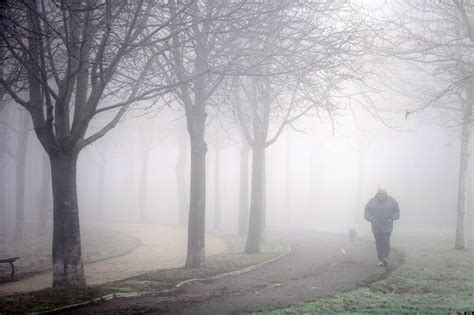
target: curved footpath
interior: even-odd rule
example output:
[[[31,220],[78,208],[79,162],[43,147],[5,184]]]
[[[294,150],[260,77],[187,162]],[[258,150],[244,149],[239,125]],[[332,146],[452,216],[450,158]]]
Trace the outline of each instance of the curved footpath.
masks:
[[[285,231],[269,236],[282,241],[289,241],[292,245],[292,253],[277,261],[263,266],[255,270],[239,275],[213,280],[189,283],[172,292],[140,297],[115,299],[71,311],[73,314],[108,313],[124,312],[129,313],[142,313],[147,312],[177,314],[234,314],[281,308],[303,302],[307,302],[357,288],[368,284],[381,278],[389,271],[400,263],[400,255],[392,251],[391,267],[387,268],[377,266],[374,243],[362,240],[351,242],[345,236],[315,232]]]
[[[127,234],[139,240],[140,244],[137,248],[126,254],[121,256],[90,263],[84,265],[86,280],[89,285],[100,284],[132,277],[151,271],[159,269],[164,269],[180,267],[184,265],[186,253],[186,232],[184,228],[180,227],[159,225],[155,224],[123,224],[115,223],[113,224],[88,224],[98,228],[103,229],[116,230]],[[0,296],[23,292],[34,291],[50,287],[52,282],[52,272],[48,271],[19,280],[0,284]],[[217,237],[211,235],[207,235],[206,240],[206,247],[207,255],[221,253],[227,250],[227,246],[225,242]]]

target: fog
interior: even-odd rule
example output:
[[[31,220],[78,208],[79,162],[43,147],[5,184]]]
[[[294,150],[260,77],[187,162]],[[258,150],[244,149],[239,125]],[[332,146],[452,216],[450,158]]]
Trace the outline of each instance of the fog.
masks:
[[[74,288],[112,283],[143,276],[144,282],[163,278],[163,270],[182,273],[173,278],[173,291],[190,275],[194,280],[228,271],[237,266],[245,272],[283,257],[298,257],[295,268],[262,271],[260,277],[277,273],[296,288],[321,266],[339,266],[341,272],[362,277],[347,282],[352,286],[327,289],[333,295],[387,275],[392,269],[377,271],[372,266],[389,267],[390,237],[394,239],[393,269],[404,264],[418,250],[405,247],[412,240],[431,243],[428,257],[440,245],[461,251],[444,255],[468,262],[474,236],[474,195],[472,157],[472,127],[474,96],[474,3],[470,1],[347,0],[192,1],[28,1],[2,1],[0,11],[0,263],[11,263],[11,278],[0,273],[0,297],[9,292],[29,292],[52,287]],[[295,299],[272,307],[277,308],[315,300],[304,291]],[[19,280],[15,283],[13,263],[19,259]],[[106,292],[129,292],[133,289],[107,288]],[[309,259],[318,259],[313,266],[300,264]],[[286,298],[293,289],[284,287],[281,295]],[[239,278],[243,287],[254,279]],[[256,283],[252,291],[259,293],[262,285]],[[268,284],[265,288],[279,287],[281,283]],[[99,264],[109,261],[115,268]],[[254,306],[249,312],[267,308]],[[4,278],[13,282],[3,285]]]
[[[360,110],[356,121],[350,113],[338,119],[336,127],[314,116],[301,119],[293,128],[286,129],[279,142],[268,149],[266,170],[267,196],[267,227],[291,227],[333,231],[343,233],[350,227],[356,227],[361,231],[370,232],[370,225],[364,224],[363,207],[381,186],[399,201],[404,222],[397,229],[414,233],[453,233],[456,226],[457,171],[459,167],[459,138],[456,128],[446,128],[415,115],[406,121],[403,114],[398,114],[400,123],[396,129],[387,127],[367,113]],[[143,202],[148,223],[179,224],[179,202],[176,173],[180,139],[186,143],[185,175],[189,173],[189,141],[182,129],[186,129],[182,112],[168,109],[159,113],[134,111],[103,139],[87,148],[79,158],[77,182],[82,221],[98,220],[140,223],[140,213],[142,150],[149,156],[145,182],[146,198]],[[213,127],[212,131],[225,139],[220,160],[220,185],[222,220],[219,232],[236,233],[238,226],[240,140],[235,125]],[[38,195],[41,190],[43,151],[32,133],[28,139],[28,151],[26,167],[25,221],[34,224],[38,221]],[[215,135],[207,136],[208,156],[206,163],[207,191],[206,225],[212,230],[215,206]],[[4,220],[15,223],[15,168],[13,159],[4,159]],[[24,111],[11,108],[10,125],[14,129]],[[9,127],[3,130],[10,133],[8,147],[14,150],[16,144],[14,131]],[[185,176],[186,193],[189,189],[189,179]],[[149,148],[142,149],[143,142],[150,142]],[[14,233],[14,224],[9,224],[10,233]],[[51,195],[48,202],[51,210],[53,200]]]

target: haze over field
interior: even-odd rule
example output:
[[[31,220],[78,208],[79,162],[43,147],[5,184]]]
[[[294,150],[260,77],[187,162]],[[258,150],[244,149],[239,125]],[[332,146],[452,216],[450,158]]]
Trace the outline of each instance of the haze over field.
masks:
[[[388,128],[361,109],[355,117],[349,111],[337,118],[333,129],[332,123],[316,117],[304,117],[283,133],[280,140],[270,147],[267,154],[267,223],[269,227],[299,227],[345,232],[348,227],[357,226],[362,231],[369,232],[370,228],[363,220],[364,205],[375,193],[380,185],[399,200],[403,219],[399,229],[452,233],[456,226],[456,207],[460,141],[456,127],[447,128],[434,119],[439,113],[430,113],[434,118],[426,119],[425,113],[411,115],[405,121],[403,112],[392,115],[397,122],[394,129]],[[103,139],[87,148],[78,161],[78,190],[82,220],[93,221],[100,218],[106,221],[140,222],[140,206],[145,209],[148,223],[179,224],[179,205],[176,171],[180,142],[186,144],[184,172],[189,173],[189,140],[183,131],[185,124],[182,111],[166,109],[158,114],[151,109],[149,113],[135,110]],[[236,125],[227,121],[221,124],[214,117],[209,128],[214,134],[208,135],[207,184],[207,224],[212,230],[215,204],[215,137],[224,138],[220,161],[220,186],[222,217],[220,231],[234,233],[238,230],[239,198],[240,140]],[[32,133],[28,144],[25,221],[35,224],[38,216],[37,192],[40,188],[43,157],[42,149]],[[10,179],[5,185],[4,209],[8,221],[15,222],[15,174],[14,159],[4,159],[4,178]],[[148,155],[146,179],[141,178],[142,150]],[[23,111],[11,108],[12,126]],[[15,135],[9,134],[9,147],[15,148]],[[142,188],[146,190],[145,201],[140,202]],[[377,103],[383,106],[396,102],[396,97],[385,103]],[[187,193],[190,179],[185,178]],[[15,225],[9,225],[11,234]]]
[[[26,292],[48,287],[85,288],[93,283],[109,293],[130,291],[129,281],[158,281],[170,267],[166,289],[189,276],[201,278],[287,256],[288,261],[263,270],[255,282],[256,293],[273,271],[289,284],[280,290],[281,303],[267,305],[264,298],[255,300],[247,312],[283,307],[358,288],[361,283],[371,283],[387,273],[372,266],[389,267],[390,236],[400,249],[393,254],[393,267],[423,264],[410,256],[420,250],[436,255],[439,244],[458,251],[439,253],[440,271],[451,259],[460,263],[469,258],[474,237],[474,186],[472,160],[472,126],[474,98],[474,0],[348,0],[221,0],[120,1],[116,0],[8,0],[0,2],[0,263],[13,263],[20,257],[20,282],[2,285],[3,278],[14,280],[13,264],[11,276],[0,273],[0,297],[3,292]],[[307,296],[299,281],[318,289],[311,281],[328,283],[315,297]],[[315,278],[302,277],[328,265],[339,267]],[[225,282],[210,288],[193,287],[210,298]],[[107,260],[121,266],[117,275],[98,263]],[[352,276],[345,287],[338,282],[344,272]],[[245,276],[233,284],[243,295]],[[172,312],[188,305],[182,301],[165,310]],[[125,287],[104,287],[115,281],[126,281]],[[426,248],[411,247],[414,235]],[[313,266],[302,262],[319,257]],[[224,302],[208,308],[219,311]],[[293,299],[284,300],[298,286]],[[452,276],[453,288],[461,280]],[[231,305],[229,311],[246,311]],[[234,253],[241,256],[228,263]],[[262,286],[274,289],[274,282]]]

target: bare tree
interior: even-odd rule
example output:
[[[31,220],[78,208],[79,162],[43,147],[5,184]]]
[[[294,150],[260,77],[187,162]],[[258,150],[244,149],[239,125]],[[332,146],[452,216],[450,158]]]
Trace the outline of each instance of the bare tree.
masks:
[[[7,212],[6,194],[5,191],[6,178],[5,174],[6,166],[9,160],[15,160],[15,156],[11,147],[9,144],[10,134],[16,133],[16,129],[12,128],[10,125],[10,107],[6,108],[5,104],[5,100],[0,101],[1,116],[0,125],[0,216],[3,218],[6,218]],[[6,230],[7,224],[6,219],[1,219],[0,222],[0,238],[3,240],[7,239],[7,235]]]
[[[42,236],[46,235],[48,230],[48,222],[50,218],[51,202],[51,197],[52,193],[51,188],[51,173],[49,160],[47,154],[44,152],[42,152],[42,161],[41,172],[40,189],[37,195],[38,217],[38,235]]]
[[[231,121],[220,110],[214,114],[214,119],[211,120],[210,124],[207,128],[207,138],[214,149],[214,160],[213,158],[214,166],[214,217],[213,228],[218,231],[221,227],[222,216],[221,193],[221,153],[230,146],[234,144],[229,133],[232,125]]]
[[[170,133],[163,129],[159,128],[160,122],[154,117],[147,118],[148,123],[142,123],[137,126],[139,135],[139,144],[140,160],[139,190],[139,198],[140,220],[143,223],[147,222],[148,216],[148,206],[147,208],[148,200],[148,184],[147,184],[149,173],[149,165],[150,155],[159,143],[163,143],[166,139],[170,137]]]
[[[1,12],[0,27],[1,46],[5,52],[2,57],[4,75],[0,83],[13,100],[25,108],[31,116],[37,137],[49,156],[51,164],[54,212],[53,245],[53,286],[80,286],[85,284],[82,260],[76,182],[76,165],[79,152],[86,146],[103,136],[118,123],[133,102],[155,97],[168,87],[160,84],[161,76],[156,73],[150,73],[151,65],[159,60],[168,47],[164,44],[169,34],[165,28],[173,17],[160,6],[156,11],[154,3],[143,1],[132,2],[108,0],[100,1],[44,1],[24,0],[8,2],[7,10]],[[91,134],[89,128],[93,118],[99,114],[110,115],[107,123]],[[154,89],[146,89],[142,83],[154,79]],[[151,45],[156,48],[152,53],[145,48]]]
[[[241,130],[241,139],[242,145],[240,151],[240,171],[239,184],[240,182],[239,191],[239,218],[238,235],[246,235],[248,231],[249,199],[249,163],[250,147]]]
[[[219,230],[221,226],[222,213],[221,200],[221,152],[224,146],[224,139],[222,134],[218,133],[214,143],[214,203],[214,229]]]
[[[239,30],[256,15],[255,11],[245,10],[246,1],[229,2],[225,1],[206,1],[191,2],[190,9],[179,17],[170,26],[172,35],[171,46],[171,53],[169,64],[172,69],[171,73],[176,76],[178,81],[186,81],[190,84],[184,84],[174,91],[178,101],[184,106],[191,148],[191,161],[190,194],[188,225],[188,245],[186,267],[201,267],[204,262],[205,244],[206,174],[205,170],[206,161],[207,145],[204,138],[206,125],[207,109],[209,102],[225,77],[230,71],[242,54],[242,50],[232,51],[231,43],[238,39]],[[177,12],[186,4],[173,0],[169,2],[170,12]],[[178,27],[185,28],[184,32],[177,33]]]
[[[474,203],[473,197],[474,199],[473,172],[473,164],[471,160],[468,164],[467,185],[467,190],[466,205],[467,209],[466,214],[466,237],[467,241],[474,241],[474,211],[472,210],[474,207]],[[472,137],[470,137],[470,148],[469,157],[472,153]]]
[[[252,166],[251,195],[248,236],[245,251],[247,253],[259,253],[261,238],[264,230],[265,212],[264,208],[265,184],[265,149],[277,140],[285,125],[289,124],[309,111],[303,110],[294,116],[290,116],[291,111],[296,112],[295,97],[288,103],[287,114],[283,114],[283,121],[278,127],[274,135],[269,136],[269,132],[272,110],[275,118],[281,114],[277,108],[282,104],[276,99],[282,95],[273,93],[276,90],[270,86],[270,81],[266,78],[259,79],[251,78],[243,89],[246,95],[248,101],[244,102],[240,99],[235,100],[238,119],[241,124],[243,131],[252,150]],[[247,110],[242,106],[243,102],[249,104]],[[294,91],[298,91],[298,87],[294,87]]]
[[[328,118],[333,119],[333,114],[339,109],[343,109],[343,105],[333,102],[331,93],[335,94],[344,80],[362,80],[356,73],[361,75],[360,67],[355,65],[364,54],[363,46],[366,42],[366,38],[363,19],[347,19],[346,13],[351,12],[353,18],[357,15],[357,8],[344,1],[325,1],[317,3],[304,1],[304,5],[289,2],[282,6],[256,30],[251,30],[260,35],[258,40],[253,42],[257,52],[266,56],[265,61],[254,69],[253,75],[241,76],[239,99],[234,101],[236,115],[252,151],[252,181],[248,236],[245,250],[246,254],[260,252],[260,246],[265,224],[265,158],[266,148],[276,142],[286,126],[290,126],[303,116],[324,111],[328,113]]]
[[[405,118],[414,113],[430,109],[438,110],[444,113],[442,123],[448,127],[460,127],[460,164],[458,182],[457,215],[455,249],[465,249],[465,223],[466,205],[467,173],[469,161],[469,147],[473,115],[472,108],[474,101],[474,2],[467,0],[453,0],[451,1],[402,1],[390,7],[392,16],[388,19],[390,32],[384,33],[381,39],[383,56],[395,57],[403,61],[408,70],[398,77],[398,85],[402,85],[402,93],[409,95],[414,103],[419,104],[417,108],[406,111]],[[408,72],[410,77],[406,80]]]
[[[25,197],[26,163],[28,145],[29,127],[30,119],[26,111],[21,111],[20,114],[17,134],[15,158],[16,184],[16,215],[15,236],[15,240],[18,241],[22,240],[23,236],[24,225]]]
[[[4,180],[5,176],[3,175],[5,167],[6,158],[9,153],[8,142],[8,134],[9,112],[8,110],[5,110],[6,105],[6,101],[4,98],[6,91],[0,84],[0,114],[2,119],[0,121],[0,216],[5,219],[6,215],[5,188],[4,184],[5,184]],[[0,239],[4,240],[6,239],[6,235],[5,231],[6,227],[6,220],[2,219],[0,225],[0,230],[2,231],[0,234]],[[4,78],[4,64],[0,62],[0,78]],[[3,2],[0,6],[0,13],[4,13],[6,9],[6,5]],[[1,44],[0,47],[0,56],[4,54],[4,50]]]
[[[185,174],[188,161],[188,151],[189,153],[188,143],[186,137],[186,132],[184,126],[181,126],[181,122],[180,120],[177,126],[178,154],[175,170],[177,188],[177,192],[179,212],[179,224],[184,226],[188,223],[187,220],[188,216],[187,216],[189,205],[188,195],[187,191],[187,183]]]

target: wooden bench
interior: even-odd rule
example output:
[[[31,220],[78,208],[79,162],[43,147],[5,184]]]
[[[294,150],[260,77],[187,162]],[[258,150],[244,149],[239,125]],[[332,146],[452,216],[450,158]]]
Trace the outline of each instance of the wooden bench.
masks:
[[[20,258],[18,257],[8,257],[10,258],[6,258],[0,259],[0,263],[9,263],[11,267],[11,279],[13,282],[15,270],[14,265],[13,263],[18,259]]]

